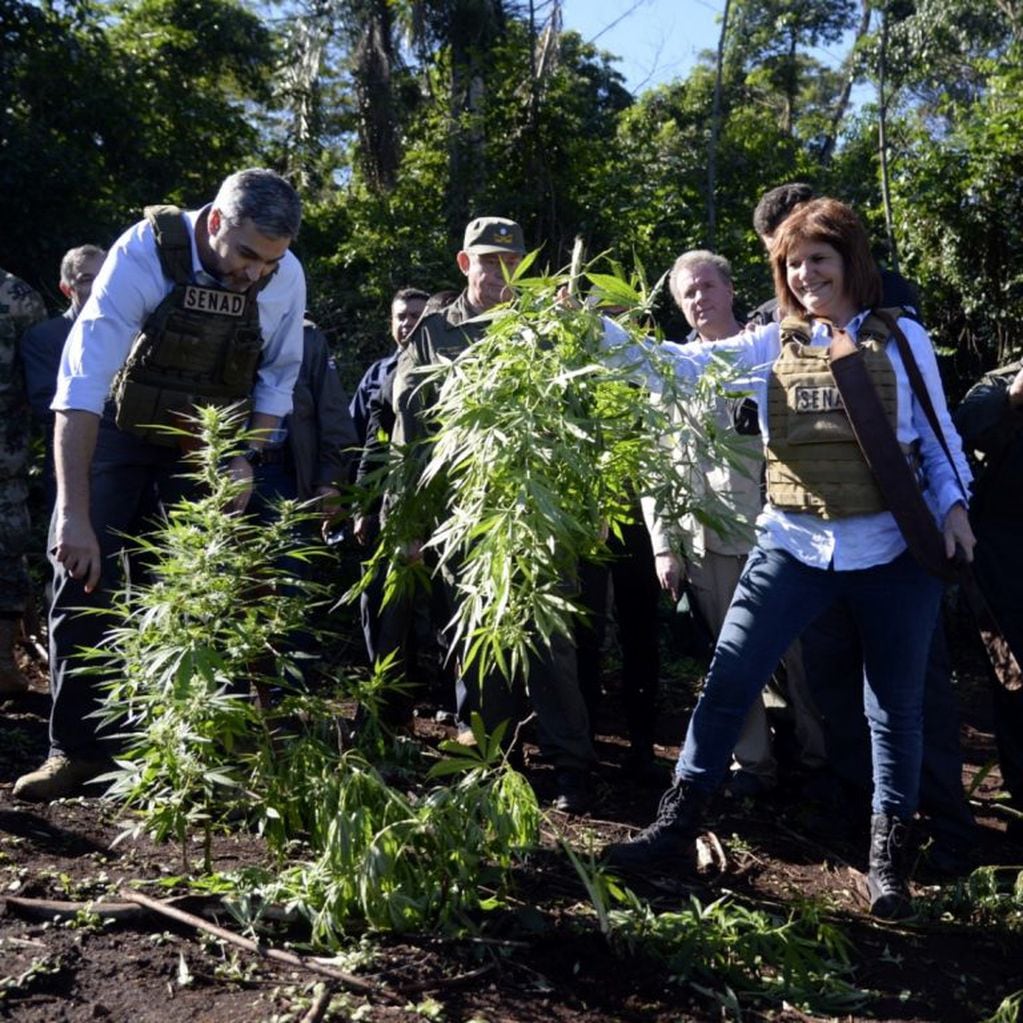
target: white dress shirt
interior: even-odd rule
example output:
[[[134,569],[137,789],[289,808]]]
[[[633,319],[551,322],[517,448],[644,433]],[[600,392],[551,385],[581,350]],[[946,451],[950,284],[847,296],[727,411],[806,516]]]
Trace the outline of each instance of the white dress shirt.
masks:
[[[750,390],[758,405],[760,428],[766,444],[769,434],[766,412],[768,380],[771,366],[781,351],[779,324],[772,323],[718,342],[676,343],[633,342],[614,321],[605,321],[604,347],[609,351],[612,364],[628,368],[657,395],[663,391],[666,372],[685,382],[696,380],[715,356],[724,356],[733,362],[736,385]],[[768,501],[757,519],[757,527],[765,534],[760,542],[783,549],[810,567],[852,570],[888,563],[904,551],[907,545],[890,511],[825,520],[815,515],[778,509]],[[939,526],[954,504],[968,502],[955,473],[913,392],[897,347],[890,343],[886,349],[897,379],[897,438],[903,445],[918,444],[926,486],[923,494]],[[951,422],[931,342],[922,326],[910,318],[900,318],[899,323],[914,355],[964,486],[972,479],[957,432]],[[824,324],[814,323],[810,344],[826,345],[831,341]],[[845,328],[855,341],[867,311],[856,316]]]
[[[52,410],[87,410],[101,415],[114,379],[128,357],[133,342],[146,321],[174,286],[161,267],[153,230],[148,221],[141,221],[125,232],[112,247],[94,283],[91,296],[71,329],[63,353]],[[303,347],[302,334],[306,299],[305,274],[297,258],[288,250],[280,262],[272,280],[258,293],[258,308],[263,344],[263,355],[252,394],[253,411],[282,417],[292,410],[292,391],[301,363]],[[218,283],[202,268],[195,240],[195,223],[204,210],[184,212],[190,226],[194,282],[209,286]]]

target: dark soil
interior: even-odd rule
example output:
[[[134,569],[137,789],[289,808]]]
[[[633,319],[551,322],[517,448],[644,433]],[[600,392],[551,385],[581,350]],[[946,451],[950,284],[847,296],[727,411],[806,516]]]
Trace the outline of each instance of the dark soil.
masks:
[[[0,919],[0,1016],[26,1023],[105,1020],[141,1023],[347,1020],[384,1021],[436,1019],[456,1023],[555,1021],[670,1023],[729,1018],[708,994],[675,982],[654,962],[616,955],[600,935],[579,880],[548,834],[545,847],[524,868],[512,905],[488,920],[484,938],[450,940],[434,935],[368,937],[340,966],[390,993],[369,997],[337,987],[324,1016],[313,1003],[323,979],[305,969],[278,964],[152,914],[104,925],[86,917],[70,921],[29,919],[9,904]],[[863,874],[866,846],[866,812],[849,805],[814,814],[802,779],[792,774],[779,789],[758,801],[723,802],[710,823],[727,853],[727,870],[701,879],[662,878],[635,889],[660,909],[676,908],[693,893],[706,903],[728,891],[743,904],[774,910],[813,898],[853,943],[854,983],[872,994],[863,1007],[839,1018],[908,1021],[976,1021],[991,1016],[1006,995],[1023,988],[1023,923],[1020,915],[981,919],[962,911],[941,920],[926,912],[950,883],[929,875],[923,857],[913,883],[924,914],[903,926],[875,923],[865,913]],[[112,844],[119,831],[115,806],[100,799],[76,799],[40,807],[11,801],[13,779],[45,758],[48,702],[43,671],[29,661],[36,691],[0,707],[0,882],[4,896],[79,901],[134,888],[164,900],[175,891],[159,884],[181,871],[176,849],[139,839]],[[596,809],[588,819],[550,815],[577,848],[590,849],[651,819],[661,785],[643,785],[625,775],[621,764],[627,745],[614,725],[621,721],[610,672],[609,696],[600,734]],[[1023,847],[1008,840],[996,767],[981,779],[972,797],[980,828],[979,863],[1023,865]],[[968,679],[963,687],[966,784],[990,766],[994,753],[985,685]],[[680,682],[669,686],[658,751],[666,781],[692,693]],[[263,853],[257,838],[244,833],[215,841],[215,866],[224,871],[260,861]],[[812,1020],[794,1008],[745,1004],[743,1019]],[[526,771],[542,799],[550,794],[552,769],[533,760]],[[425,713],[417,721],[417,737],[430,743],[451,733]],[[219,923],[238,932],[241,928],[223,911]],[[197,897],[190,905],[199,912],[213,901]]]

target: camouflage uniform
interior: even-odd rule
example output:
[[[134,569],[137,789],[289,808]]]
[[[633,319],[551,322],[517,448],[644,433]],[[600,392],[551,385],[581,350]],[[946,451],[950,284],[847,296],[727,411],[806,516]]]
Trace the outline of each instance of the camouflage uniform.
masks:
[[[29,413],[21,364],[17,354],[17,341],[26,329],[45,318],[46,311],[41,297],[20,279],[0,269],[0,612],[8,616],[19,615],[25,609],[28,587],[24,556],[29,534],[29,519],[26,505],[27,485],[25,474]]]

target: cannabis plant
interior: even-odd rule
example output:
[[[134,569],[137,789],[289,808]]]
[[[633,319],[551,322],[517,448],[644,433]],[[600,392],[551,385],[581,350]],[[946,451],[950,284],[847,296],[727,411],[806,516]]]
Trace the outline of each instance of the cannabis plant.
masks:
[[[728,896],[704,904],[693,895],[677,909],[659,912],[615,877],[562,842],[563,848],[585,887],[604,936],[619,956],[644,958],[656,962],[673,983],[687,984],[718,1002],[738,1019],[749,1002],[793,1003],[814,1012],[847,1013],[865,1002],[867,993],[854,986],[851,942],[837,926],[823,919],[820,907],[809,901],[800,902],[786,914],[748,907]]]
[[[653,345],[644,359],[645,377],[657,376],[660,400],[654,402],[632,366],[606,357],[601,306],[567,306],[559,296],[565,277],[516,279],[517,301],[495,317],[485,336],[452,361],[424,369],[419,383],[437,394],[423,451],[400,451],[389,467],[390,512],[370,572],[387,563],[393,580],[403,569],[401,553],[412,539],[424,540],[439,572],[447,574],[455,592],[454,640],[465,671],[474,663],[481,676],[496,668],[509,678],[527,672],[530,654],[556,634],[570,636],[578,609],[574,596],[579,560],[606,557],[606,535],[615,534],[634,516],[637,495],[653,495],[661,514],[675,521],[686,513],[727,532],[721,499],[698,484],[698,459],[739,463],[734,435],[716,428],[709,410],[728,373],[725,365],[684,389]],[[588,274],[603,304],[642,312],[645,297],[639,285],[616,274]],[[644,334],[627,313],[621,320],[633,336]]]
[[[311,816],[305,833],[305,856],[261,877],[252,872],[240,881],[240,893],[256,904],[283,903],[309,920],[314,945],[332,950],[343,946],[352,932],[367,927],[405,932],[439,927],[448,931],[465,928],[472,914],[498,905],[509,884],[511,868],[537,844],[540,815],[533,791],[523,777],[508,767],[501,746],[501,734],[485,735],[478,717],[473,721],[478,747],[470,750],[453,742],[441,744],[450,757],[437,762],[429,777],[451,777],[450,784],[430,785],[421,779],[398,790],[358,751],[347,752],[339,760],[323,746],[305,745],[298,760],[308,781],[292,776],[316,801],[302,800]]]
[[[263,524],[228,510],[240,487],[222,470],[226,459],[247,442],[237,415],[208,408],[198,411],[195,425],[203,443],[188,457],[195,496],[170,508],[164,523],[137,545],[150,570],[150,582],[122,590],[114,599],[114,617],[121,623],[108,632],[102,649],[90,652],[91,667],[112,678],[100,716],[107,727],[119,730],[122,747],[110,794],[138,813],[132,832],[145,831],[157,839],[177,839],[186,862],[191,833],[203,834],[208,865],[211,833],[230,819],[246,813],[259,798],[260,778],[254,768],[272,758],[274,714],[253,698],[254,691],[285,693],[302,673],[287,639],[308,624],[311,610],[321,598],[309,582],[295,577],[291,566],[314,556],[303,540],[301,526],[308,513],[292,502],[282,502],[277,516]]]

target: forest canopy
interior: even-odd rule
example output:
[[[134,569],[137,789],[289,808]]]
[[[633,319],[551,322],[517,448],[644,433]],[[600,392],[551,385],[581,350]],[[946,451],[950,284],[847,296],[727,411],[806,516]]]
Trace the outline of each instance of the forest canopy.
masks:
[[[605,252],[654,283],[684,248],[714,247],[736,266],[740,312],[767,297],[770,281],[750,217],[761,191],[787,180],[804,180],[855,205],[870,227],[879,260],[915,280],[923,297],[923,316],[963,381],[1017,350],[1023,301],[1023,188],[1017,169],[1023,157],[1023,4],[1018,0],[730,0],[722,5],[720,46],[704,55],[688,75],[634,96],[625,89],[613,56],[563,29],[559,0],[250,0],[0,0],[0,185],[7,209],[0,245],[0,265],[32,282],[57,307],[57,268],[64,249],[87,241],[107,245],[152,202],[207,202],[226,173],[247,165],[273,166],[297,184],[307,207],[297,250],[310,278],[310,312],[331,333],[346,381],[389,346],[385,325],[388,297],[403,284],[435,291],[460,285],[453,258],[466,220],[481,213],[513,217],[550,268],[566,265],[575,235],[582,235],[590,255]],[[847,48],[840,69],[823,66],[813,53],[819,45]]]

